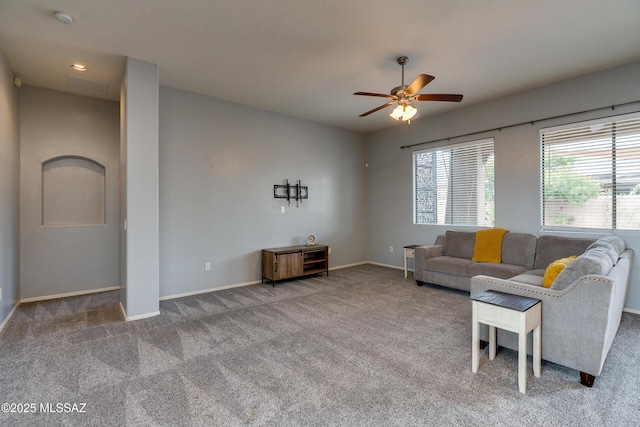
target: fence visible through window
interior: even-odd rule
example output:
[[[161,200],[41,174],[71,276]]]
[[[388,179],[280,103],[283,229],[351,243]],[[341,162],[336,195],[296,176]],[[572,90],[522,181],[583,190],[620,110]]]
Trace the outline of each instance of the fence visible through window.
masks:
[[[640,163],[640,115],[634,114],[546,129],[541,130],[541,210],[542,227],[548,229],[615,229],[640,230]]]

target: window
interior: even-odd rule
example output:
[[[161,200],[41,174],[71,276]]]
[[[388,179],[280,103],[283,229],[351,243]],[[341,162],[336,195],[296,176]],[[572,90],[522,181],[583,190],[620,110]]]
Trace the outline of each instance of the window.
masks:
[[[541,167],[542,227],[548,229],[580,228],[585,229],[615,229],[640,230],[640,134],[640,115],[634,114],[546,129],[541,129]]]
[[[430,224],[484,226],[494,226],[494,139],[484,139],[467,143],[433,149],[413,152],[414,168],[414,224]]]

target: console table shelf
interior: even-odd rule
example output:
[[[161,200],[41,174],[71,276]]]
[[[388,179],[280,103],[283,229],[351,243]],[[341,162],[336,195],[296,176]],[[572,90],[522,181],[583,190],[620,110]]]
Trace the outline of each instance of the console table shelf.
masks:
[[[304,245],[300,246],[295,246],[267,249],[262,249],[262,282],[266,279],[271,281],[275,285],[275,281],[321,273],[326,273],[328,277],[328,267],[329,261],[328,246],[324,245]]]

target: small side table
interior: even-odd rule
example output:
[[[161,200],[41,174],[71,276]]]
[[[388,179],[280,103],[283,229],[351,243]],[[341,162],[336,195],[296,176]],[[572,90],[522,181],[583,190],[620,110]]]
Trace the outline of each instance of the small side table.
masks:
[[[489,325],[489,360],[495,359],[496,349],[496,327],[519,334],[518,357],[518,381],[520,393],[526,393],[527,377],[526,373],[527,355],[527,333],[533,330],[533,369],[535,377],[540,377],[541,365],[541,300],[489,290],[472,296],[472,372],[477,373],[479,366],[479,323]]]
[[[406,280],[408,276],[408,265],[407,261],[409,257],[414,259],[414,270],[415,268],[415,248],[416,248],[422,245],[407,245],[409,246],[404,246],[404,276]],[[415,276],[415,271],[414,274]]]

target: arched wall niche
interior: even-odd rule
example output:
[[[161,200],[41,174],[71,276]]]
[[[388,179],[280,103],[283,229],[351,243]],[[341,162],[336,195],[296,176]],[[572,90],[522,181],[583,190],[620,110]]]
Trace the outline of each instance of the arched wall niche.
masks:
[[[52,158],[42,163],[42,226],[72,226],[105,224],[106,214],[106,168],[101,164],[91,159],[81,156],[68,155]]]

